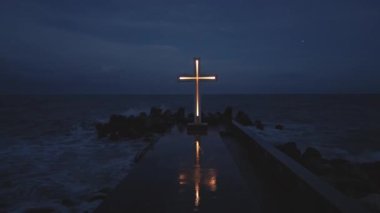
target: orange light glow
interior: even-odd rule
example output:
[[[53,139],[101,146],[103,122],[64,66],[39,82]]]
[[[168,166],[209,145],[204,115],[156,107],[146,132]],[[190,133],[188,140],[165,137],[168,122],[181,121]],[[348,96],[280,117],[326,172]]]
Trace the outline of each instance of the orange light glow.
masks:
[[[199,98],[199,60],[196,59],[195,62],[195,73],[196,71],[195,75],[196,79],[195,78],[196,84],[196,118],[195,118],[197,122],[200,122],[199,115],[200,115],[199,110],[200,101]]]
[[[198,78],[200,79],[198,80],[216,80],[216,76],[202,76]]]
[[[198,76],[198,80],[216,80],[216,76],[200,76],[199,78]],[[188,76],[181,76],[180,75],[179,80],[196,80],[197,78],[196,77]]]
[[[195,153],[195,163],[192,169],[181,169],[178,174],[178,178],[179,188],[180,193],[186,192],[190,187],[192,195],[194,211],[198,211],[201,207],[201,196],[208,196],[208,193],[204,194],[203,193],[206,189],[206,192],[216,192],[217,188],[218,180],[217,181],[218,171],[213,168],[202,168],[201,163],[201,154],[203,155],[201,144],[201,140],[200,136],[196,136],[194,140],[195,150],[192,154],[193,156]],[[207,201],[203,198],[203,202]]]
[[[198,166],[200,162],[199,163],[200,159],[200,148],[199,141],[196,141],[196,165]]]
[[[199,189],[199,183],[195,185],[195,202],[194,203],[195,207],[198,207],[200,202]]]
[[[195,66],[194,71],[194,76],[181,76],[177,79],[186,81],[190,80],[194,80],[195,82],[195,113],[194,122],[197,123],[201,123],[201,121],[200,114],[201,116],[200,108],[200,104],[199,85],[199,81],[202,80],[216,80],[216,76],[200,76],[200,63],[199,58],[195,58],[194,61]]]
[[[179,175],[179,183],[180,185],[184,185],[187,184],[186,177],[186,175],[182,173]]]
[[[208,181],[207,184],[211,191],[215,192],[217,188],[217,185],[216,174],[213,174]]]
[[[200,193],[199,195],[200,189],[201,175],[200,158],[200,145],[199,140],[197,140],[195,141],[196,149],[196,160],[194,174],[195,193],[195,199],[194,203],[195,207],[198,207],[200,202]]]

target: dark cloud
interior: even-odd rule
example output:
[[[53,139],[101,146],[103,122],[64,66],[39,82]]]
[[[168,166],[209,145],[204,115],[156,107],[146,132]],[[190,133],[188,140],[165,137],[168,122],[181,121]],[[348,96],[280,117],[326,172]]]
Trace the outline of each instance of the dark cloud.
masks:
[[[130,1],[114,0],[110,1],[84,0],[49,1],[39,0],[4,0],[0,9],[0,26],[2,30],[0,37],[0,93],[174,93],[191,92],[191,85],[178,85],[176,78],[179,74],[192,72],[192,57],[199,54],[202,58],[203,71],[219,74],[219,82],[205,86],[206,90],[212,93],[332,92],[380,92],[380,77],[378,55],[380,31],[378,27],[380,23],[380,4],[376,1],[317,1],[313,2],[299,1],[286,2],[280,1]]]

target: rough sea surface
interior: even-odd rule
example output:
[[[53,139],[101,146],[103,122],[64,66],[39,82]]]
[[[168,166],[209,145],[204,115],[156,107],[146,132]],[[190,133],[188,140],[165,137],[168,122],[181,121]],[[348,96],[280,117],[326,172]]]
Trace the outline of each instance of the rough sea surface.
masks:
[[[51,207],[62,212],[80,212],[93,210],[102,200],[91,199],[104,191],[108,191],[127,175],[133,164],[134,157],[146,144],[142,141],[133,141],[111,142],[106,139],[97,139],[94,124],[98,121],[106,121],[111,114],[136,114],[142,111],[149,112],[151,105],[174,110],[183,105],[190,113],[193,109],[193,97],[189,95],[163,95],[159,96],[123,95],[76,95],[74,96],[0,96],[0,211],[19,212],[32,207]],[[343,158],[354,161],[371,161],[380,160],[380,95],[204,95],[202,104],[204,112],[213,111],[223,111],[226,106],[231,106],[236,110],[242,110],[248,113],[253,120],[261,120],[265,126],[265,130],[255,130],[258,138],[275,144],[295,141],[301,149],[311,146],[318,148],[326,158]],[[278,130],[273,127],[277,124],[285,125],[285,130]]]

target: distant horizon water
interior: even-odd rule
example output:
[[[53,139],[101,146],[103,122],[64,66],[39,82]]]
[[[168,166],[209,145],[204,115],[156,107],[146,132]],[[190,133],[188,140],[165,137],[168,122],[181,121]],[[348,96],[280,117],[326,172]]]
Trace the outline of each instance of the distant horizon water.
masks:
[[[66,96],[97,95],[138,95],[142,96],[159,95],[194,95],[194,94],[190,92],[188,93],[4,93],[0,93],[0,96]],[[271,92],[265,93],[209,93],[202,91],[202,95],[257,95],[380,95],[380,92],[353,92],[349,93],[341,92],[343,93],[337,92],[328,92],[324,93],[310,92],[303,92],[281,93],[269,93]]]

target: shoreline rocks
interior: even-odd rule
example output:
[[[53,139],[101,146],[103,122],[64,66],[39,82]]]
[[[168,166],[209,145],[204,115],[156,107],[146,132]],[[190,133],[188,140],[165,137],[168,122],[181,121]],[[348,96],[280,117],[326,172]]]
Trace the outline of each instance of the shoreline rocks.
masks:
[[[247,114],[239,110],[237,113],[236,117],[235,118],[236,121],[245,126],[252,126],[253,124],[253,123]]]
[[[297,147],[295,143],[291,142],[289,143],[283,144],[276,147],[285,153],[289,156],[298,161],[302,160],[301,159],[301,152]]]
[[[254,124],[254,126],[257,128],[255,129],[264,130],[264,125],[261,120],[256,120]]]
[[[297,148],[295,143],[290,142],[285,144],[279,145],[276,147],[318,176],[331,184],[340,191],[349,196],[355,198],[363,198],[372,194],[380,194],[380,161],[375,162],[361,163],[352,162],[342,159],[324,159],[318,149],[308,147],[301,155],[301,151]]]
[[[275,129],[280,130],[284,130],[284,126],[280,124],[276,124],[278,125],[275,125]]]
[[[143,138],[147,138],[154,134],[163,134],[171,130],[175,125],[182,126],[193,121],[194,119],[194,114],[190,113],[186,114],[185,109],[181,107],[174,113],[168,109],[164,111],[160,108],[156,107],[152,107],[150,111],[149,115],[143,112],[136,116],[135,115],[127,116],[114,114],[110,116],[109,121],[104,123],[96,123],[95,126],[98,138],[108,138],[113,141],[116,141],[122,138],[132,139]],[[223,113],[218,112],[216,113],[202,113],[202,120],[212,126],[220,125],[230,123],[233,115],[232,107],[227,107]],[[245,115],[242,111],[241,114]],[[249,119],[247,116],[245,119]]]

